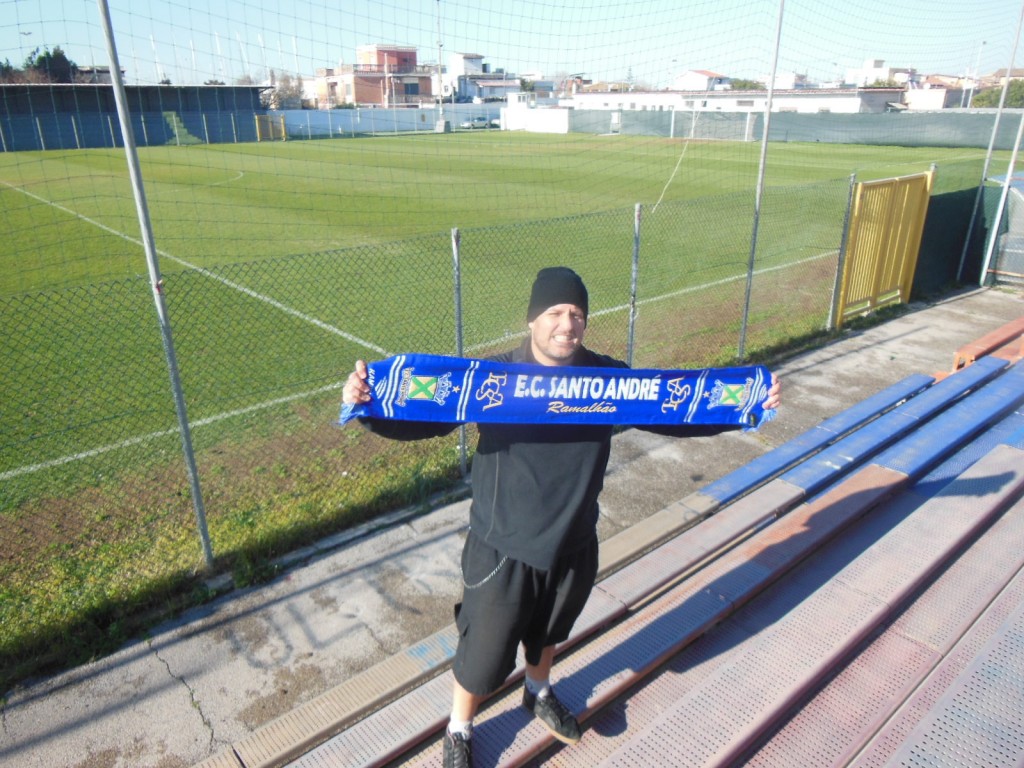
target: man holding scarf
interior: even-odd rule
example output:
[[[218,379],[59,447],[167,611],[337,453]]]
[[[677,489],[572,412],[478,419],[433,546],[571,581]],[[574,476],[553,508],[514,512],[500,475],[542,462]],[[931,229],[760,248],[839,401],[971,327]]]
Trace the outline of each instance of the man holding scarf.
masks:
[[[574,715],[557,699],[549,681],[556,645],[567,639],[595,584],[598,562],[598,501],[609,457],[614,426],[606,423],[479,423],[479,441],[472,465],[472,498],[469,530],[462,554],[463,598],[455,607],[459,640],[453,664],[455,680],[451,716],[443,746],[445,768],[472,766],[472,721],[481,703],[500,687],[514,668],[517,649],[522,642],[527,661],[523,705],[558,739],[570,745],[581,739],[580,727]],[[527,314],[529,337],[518,347],[489,359],[501,363],[525,363],[545,366],[629,369],[626,363],[583,347],[589,304],[587,289],[579,276],[566,266],[540,269],[532,288]],[[450,434],[459,424],[360,417],[365,427],[384,437],[407,440]],[[366,362],[360,360],[344,385],[343,402],[348,408],[369,403],[373,398]],[[708,435],[739,428],[741,424],[642,424],[639,428],[677,437]],[[762,407],[772,411],[780,404],[780,385],[773,375]]]

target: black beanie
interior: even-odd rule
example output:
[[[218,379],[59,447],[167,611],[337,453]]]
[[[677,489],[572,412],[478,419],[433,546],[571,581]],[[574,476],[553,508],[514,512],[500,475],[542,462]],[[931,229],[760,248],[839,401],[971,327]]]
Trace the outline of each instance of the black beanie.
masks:
[[[540,270],[533,284],[526,320],[531,323],[539,315],[551,307],[560,304],[572,304],[583,310],[585,320],[588,314],[588,292],[581,278],[572,269],[565,267],[549,267]]]

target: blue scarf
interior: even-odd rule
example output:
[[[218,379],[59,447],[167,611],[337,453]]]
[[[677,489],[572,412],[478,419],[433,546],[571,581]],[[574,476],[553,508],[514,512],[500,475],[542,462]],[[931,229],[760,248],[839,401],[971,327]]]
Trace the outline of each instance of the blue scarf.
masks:
[[[775,417],[775,411],[762,408],[772,376],[764,366],[687,370],[667,370],[602,367],[558,367],[419,354],[394,356],[368,365],[368,383],[374,393],[370,403],[342,406],[339,425],[358,417],[446,423],[540,423],[642,425],[715,424],[741,425],[748,431]]]

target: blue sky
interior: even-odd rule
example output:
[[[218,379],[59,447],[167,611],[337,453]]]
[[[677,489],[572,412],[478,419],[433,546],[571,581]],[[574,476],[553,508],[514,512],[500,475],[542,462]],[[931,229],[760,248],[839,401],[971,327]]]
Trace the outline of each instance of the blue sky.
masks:
[[[246,74],[262,81],[269,69],[312,76],[317,68],[353,62],[357,45],[379,43],[415,46],[421,63],[437,62],[439,37],[443,52],[479,53],[492,68],[547,76],[579,72],[594,80],[632,78],[651,87],[667,87],[673,76],[688,69],[709,69],[731,77],[763,78],[770,70],[782,0],[578,0],[574,2],[538,2],[534,0],[388,0],[384,2],[333,2],[310,0],[108,0],[119,58],[129,83],[150,83],[166,77],[177,85],[216,79],[231,82]],[[787,0],[783,9],[778,68],[829,81],[871,58],[928,73],[959,74],[986,73],[1010,65],[1023,0]],[[109,64],[97,0],[0,0],[0,58],[18,66],[35,47],[61,47],[78,65]]]

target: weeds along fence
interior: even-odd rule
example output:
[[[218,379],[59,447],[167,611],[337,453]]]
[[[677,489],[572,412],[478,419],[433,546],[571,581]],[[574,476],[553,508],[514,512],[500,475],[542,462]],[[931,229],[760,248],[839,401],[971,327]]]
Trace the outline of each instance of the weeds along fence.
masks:
[[[190,484],[149,280],[143,277],[0,297],[6,391],[0,410],[0,677],[4,684],[54,664],[74,663],[79,648],[110,647],[138,628],[138,618],[202,598],[211,574],[229,574],[239,586],[264,578],[281,554],[458,484],[464,459],[458,436],[416,443],[386,442],[353,425],[336,428],[342,382],[355,361],[408,351],[480,356],[518,343],[523,336],[529,285],[539,267],[568,262],[584,276],[592,299],[587,345],[647,367],[694,367],[735,362],[748,304],[747,354],[752,357],[823,330],[829,318],[849,194],[848,179],[766,190],[754,269],[749,273],[751,192],[504,226],[466,229],[388,243],[167,273],[162,282],[194,452],[198,486]],[[978,176],[978,161],[940,167],[933,199],[948,200],[928,257],[933,265],[956,264]],[[212,559],[207,562],[197,528],[194,486],[201,489]]]

